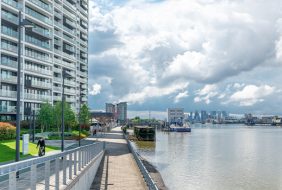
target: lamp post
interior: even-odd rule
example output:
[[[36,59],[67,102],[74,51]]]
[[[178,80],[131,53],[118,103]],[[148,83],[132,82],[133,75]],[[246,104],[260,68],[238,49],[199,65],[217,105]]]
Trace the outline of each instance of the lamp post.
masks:
[[[80,89],[79,105],[79,148],[81,145],[81,103],[82,99],[81,94],[82,96],[81,92],[81,88]]]
[[[20,110],[21,105],[20,101],[21,93],[20,85],[21,71],[21,32],[23,27],[27,28],[31,28],[33,27],[32,23],[25,19],[22,20],[22,13],[23,12],[19,11],[18,22],[18,59],[17,79],[17,95],[16,120],[16,156],[15,160],[16,162],[20,160],[20,123],[21,119]]]
[[[63,67],[62,72],[62,77],[63,81],[62,86],[62,108],[61,106],[62,110],[62,117],[61,115],[62,119],[61,117],[62,124],[61,131],[62,135],[61,133],[61,150],[63,153],[64,149],[64,127],[65,129],[64,122],[64,103],[65,99],[64,92],[64,80],[65,78],[69,78],[72,76],[66,72],[68,71],[66,71]]]

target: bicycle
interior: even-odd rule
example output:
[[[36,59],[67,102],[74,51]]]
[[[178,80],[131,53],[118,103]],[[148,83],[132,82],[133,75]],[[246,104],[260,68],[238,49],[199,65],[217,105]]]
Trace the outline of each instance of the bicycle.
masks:
[[[40,157],[45,155],[45,147],[39,147],[38,156]]]

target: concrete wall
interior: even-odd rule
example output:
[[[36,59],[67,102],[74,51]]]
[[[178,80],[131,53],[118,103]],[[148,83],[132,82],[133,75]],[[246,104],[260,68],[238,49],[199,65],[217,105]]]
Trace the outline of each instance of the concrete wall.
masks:
[[[84,169],[68,186],[66,189],[67,190],[89,190],[91,186],[92,182],[93,182],[102,159],[104,155],[104,151],[103,151]]]

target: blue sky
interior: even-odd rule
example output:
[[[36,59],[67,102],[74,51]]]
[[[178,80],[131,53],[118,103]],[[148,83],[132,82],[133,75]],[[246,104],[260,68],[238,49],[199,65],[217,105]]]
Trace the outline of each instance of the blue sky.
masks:
[[[164,111],[169,107],[183,107],[186,111],[201,110],[226,110],[231,113],[240,113],[251,112],[261,114],[282,114],[280,106],[282,102],[281,66],[282,58],[282,2],[278,0],[261,1],[247,0],[209,0],[147,1],[136,0],[128,1],[90,0],[89,64],[89,104],[92,109],[104,109],[105,102],[111,102],[128,101],[130,110],[141,111],[151,110],[158,111]]]

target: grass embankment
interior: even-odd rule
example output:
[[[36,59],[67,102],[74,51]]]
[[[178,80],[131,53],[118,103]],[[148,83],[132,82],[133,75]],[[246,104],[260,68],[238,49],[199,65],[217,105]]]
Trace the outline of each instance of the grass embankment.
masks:
[[[0,162],[14,161],[13,160],[15,159],[15,140],[6,140],[4,141],[0,141]],[[36,148],[36,144],[30,142],[29,144],[28,151],[29,149],[29,154],[25,155],[20,154],[20,158],[25,158],[31,156],[37,156],[38,154],[38,149]],[[59,150],[60,148],[58,147],[46,146],[46,152],[52,151],[55,150]],[[22,151],[22,141],[20,141],[20,151]]]

